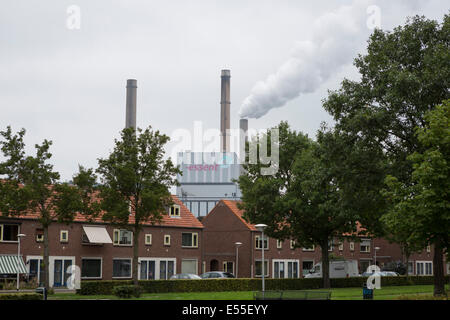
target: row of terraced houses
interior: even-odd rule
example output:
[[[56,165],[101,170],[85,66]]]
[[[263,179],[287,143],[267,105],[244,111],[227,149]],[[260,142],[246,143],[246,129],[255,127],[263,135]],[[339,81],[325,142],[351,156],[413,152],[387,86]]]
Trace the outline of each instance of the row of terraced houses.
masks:
[[[177,197],[173,196],[174,203],[159,225],[146,225],[139,236],[139,279],[169,279],[171,275],[178,273],[190,273],[199,274],[209,271],[225,271],[233,273],[238,277],[261,277],[262,269],[261,253],[264,247],[265,259],[264,264],[267,277],[278,278],[301,278],[320,260],[321,254],[320,248],[298,248],[293,241],[280,241],[269,238],[262,239],[261,234],[254,225],[243,219],[242,212],[237,206],[237,201],[221,200],[200,222]],[[65,286],[68,278],[67,267],[73,264],[80,266],[82,280],[87,279],[109,280],[114,279],[132,279],[133,233],[127,230],[117,228],[105,223],[100,219],[89,222],[80,213],[71,224],[54,223],[49,227],[50,275],[50,286],[55,287]],[[16,272],[18,245],[18,234],[24,234],[20,241],[20,262],[24,275],[35,277],[38,281],[42,278],[43,232],[36,216],[27,215],[19,218],[0,217],[0,275],[4,277],[13,276]],[[402,260],[400,247],[383,239],[362,237],[357,240],[351,239],[341,242],[337,240],[330,243],[329,251],[335,256],[351,260],[357,260],[360,274],[376,259],[376,264],[381,266],[388,262]],[[418,275],[433,275],[433,249],[429,247],[421,253],[413,255],[408,263],[408,273]],[[450,273],[447,262],[446,274]]]

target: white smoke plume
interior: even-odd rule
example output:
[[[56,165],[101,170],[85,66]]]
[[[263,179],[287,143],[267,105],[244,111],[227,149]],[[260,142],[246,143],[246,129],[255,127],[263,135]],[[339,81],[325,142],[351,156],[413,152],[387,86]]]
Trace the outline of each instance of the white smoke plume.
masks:
[[[351,5],[341,6],[337,10],[325,14],[316,20],[313,26],[313,31],[311,40],[297,42],[288,60],[264,81],[257,82],[246,99],[242,103],[239,114],[243,118],[259,118],[268,113],[270,109],[282,107],[289,101],[296,98],[300,95],[314,92],[318,88],[342,67],[352,62],[358,51],[364,44],[372,30],[369,24],[377,20],[377,16],[369,16],[376,13],[377,7],[371,6],[369,1],[354,0]],[[371,22],[367,20],[372,18]]]

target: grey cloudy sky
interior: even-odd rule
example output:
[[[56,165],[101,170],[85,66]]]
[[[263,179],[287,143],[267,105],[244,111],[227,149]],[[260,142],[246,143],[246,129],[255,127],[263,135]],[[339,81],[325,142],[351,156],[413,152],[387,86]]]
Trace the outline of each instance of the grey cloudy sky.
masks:
[[[299,1],[291,0],[211,1],[131,1],[89,1],[65,0],[27,1],[2,1],[0,9],[0,131],[10,124],[15,131],[23,127],[27,129],[26,141],[30,152],[33,145],[46,138],[53,141],[53,163],[64,179],[69,180],[79,164],[95,168],[98,158],[107,155],[125,122],[125,92],[126,78],[138,79],[138,127],[151,126],[169,135],[179,128],[192,130],[194,121],[202,121],[204,128],[219,128],[220,69],[231,69],[231,101],[232,127],[237,127],[241,105],[254,92],[257,82],[284,94],[286,86],[292,89],[280,106],[272,105],[271,94],[263,94],[263,100],[268,110],[256,119],[250,119],[249,127],[267,128],[287,119],[292,127],[314,136],[321,122],[331,120],[320,104],[328,89],[336,89],[344,77],[357,78],[357,73],[351,63],[354,56],[364,50],[370,30],[366,25],[368,5],[376,5],[380,8],[381,28],[390,29],[405,22],[407,16],[418,14],[441,21],[449,6],[446,0],[415,1],[405,0],[354,1]],[[328,43],[331,38],[334,47],[315,60],[313,66],[328,66],[326,75],[313,78],[314,68],[298,68],[298,75],[282,77],[281,88],[266,80],[279,76],[292,57],[298,57],[298,43],[303,41]],[[81,14],[81,29],[67,29],[67,7],[77,5]],[[353,37],[346,27],[350,20],[353,28],[361,28]],[[296,81],[315,84],[298,90]],[[338,12],[347,5],[351,10],[341,17]],[[345,50],[336,49],[336,43],[342,43]],[[306,63],[313,61],[301,58]]]

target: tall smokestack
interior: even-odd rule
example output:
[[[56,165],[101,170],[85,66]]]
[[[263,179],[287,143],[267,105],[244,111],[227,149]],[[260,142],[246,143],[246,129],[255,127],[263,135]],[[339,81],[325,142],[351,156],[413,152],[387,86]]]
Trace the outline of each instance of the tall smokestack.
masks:
[[[221,73],[221,117],[220,121],[221,139],[221,152],[229,152],[230,138],[230,132],[229,134],[230,126],[230,76],[230,70],[222,70]]]
[[[128,79],[126,89],[127,87],[126,100],[126,122],[125,127],[128,128],[132,127],[136,129],[136,108],[137,86],[137,80],[133,79]]]

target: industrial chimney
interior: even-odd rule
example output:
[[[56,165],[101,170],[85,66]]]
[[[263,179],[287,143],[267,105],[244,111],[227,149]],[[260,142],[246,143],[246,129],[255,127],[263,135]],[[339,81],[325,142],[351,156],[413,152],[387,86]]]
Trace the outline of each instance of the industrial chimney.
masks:
[[[128,79],[126,89],[127,87],[126,100],[126,122],[125,127],[128,128],[132,127],[136,129],[136,108],[137,86],[137,80],[133,79]]]
[[[221,73],[221,116],[220,120],[221,140],[221,152],[229,152],[230,144],[230,102],[230,70],[222,70]]]

